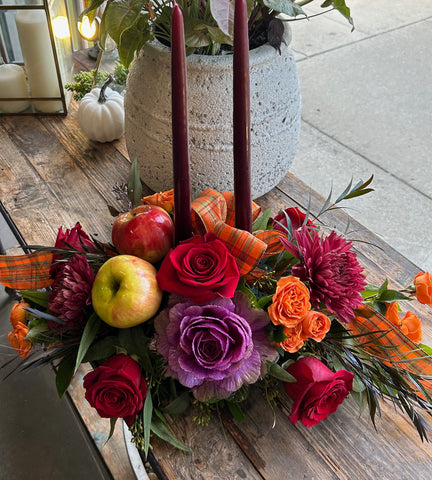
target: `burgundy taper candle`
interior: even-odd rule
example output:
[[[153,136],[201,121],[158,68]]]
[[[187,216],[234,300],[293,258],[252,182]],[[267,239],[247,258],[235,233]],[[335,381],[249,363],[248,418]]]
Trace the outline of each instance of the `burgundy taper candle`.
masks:
[[[187,75],[183,15],[177,3],[174,4],[171,20],[171,69],[172,91],[172,122],[174,197],[174,207],[175,239],[176,243],[191,237],[192,233],[191,210],[191,194],[189,168],[188,123],[187,90]]]
[[[247,7],[246,0],[235,0],[234,27],[233,82],[233,122],[234,134],[233,139],[234,161],[234,186],[235,208],[235,227],[252,232],[251,193],[250,140],[250,91],[249,68],[249,45],[248,28]]]

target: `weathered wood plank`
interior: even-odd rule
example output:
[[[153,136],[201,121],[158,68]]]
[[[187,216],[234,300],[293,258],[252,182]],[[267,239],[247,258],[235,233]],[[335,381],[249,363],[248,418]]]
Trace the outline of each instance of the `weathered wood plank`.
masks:
[[[152,440],[152,449],[162,471],[169,480],[244,480],[262,480],[261,476],[250,463],[246,455],[224,428],[216,416],[207,427],[199,427],[191,419],[194,412],[190,412],[170,422],[169,427],[172,433],[180,440],[192,449],[192,453],[186,453],[156,439]]]

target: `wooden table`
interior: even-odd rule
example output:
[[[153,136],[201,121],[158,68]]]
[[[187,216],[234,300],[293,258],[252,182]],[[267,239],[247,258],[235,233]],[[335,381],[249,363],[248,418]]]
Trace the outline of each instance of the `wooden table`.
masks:
[[[272,429],[273,415],[260,396],[251,397],[246,420],[239,424],[223,413],[208,427],[196,427],[187,415],[170,425],[175,435],[191,447],[192,454],[183,453],[155,440],[152,451],[159,463],[161,478],[192,480],[263,479],[270,480],[293,479],[430,480],[432,467],[432,447],[421,442],[414,427],[390,405],[382,404],[382,418],[377,420],[377,432],[373,427],[366,412],[360,417],[355,403],[349,399],[327,420],[309,430],[301,425],[293,426],[287,418],[290,408],[288,400],[281,400],[275,412],[276,426]],[[112,188],[113,182],[126,180],[130,164],[123,140],[108,144],[92,143],[81,133],[76,120],[76,105],[72,103],[69,115],[65,117],[48,116],[34,117],[0,117],[0,198],[28,244],[53,245],[59,226],[72,227],[79,220],[86,231],[103,241],[109,241],[111,220],[106,203],[117,204]],[[419,269],[354,221],[351,228],[360,260],[365,267],[370,283],[380,284],[387,275],[394,287],[409,284]],[[289,174],[278,186],[258,201],[264,207],[271,206],[276,213],[281,207],[297,205],[307,206],[310,198],[311,211],[318,211],[323,200]],[[101,450],[115,480],[129,480],[133,477],[125,451],[122,434],[119,428],[116,436]],[[108,422],[100,420],[95,411],[84,407],[80,372],[70,393],[92,434],[109,431]],[[424,342],[432,345],[432,324],[429,307],[415,309],[424,320]],[[342,213],[334,212],[326,217],[330,225],[344,225],[346,220]]]

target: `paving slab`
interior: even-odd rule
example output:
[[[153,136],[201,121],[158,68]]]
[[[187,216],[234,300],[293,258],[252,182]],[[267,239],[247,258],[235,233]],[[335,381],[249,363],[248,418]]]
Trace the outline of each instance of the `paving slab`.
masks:
[[[364,196],[344,202],[346,212],[376,234],[380,236],[394,248],[409,258],[423,269],[432,271],[431,239],[432,235],[432,200],[428,198],[391,174],[350,149],[333,140],[307,123],[303,122],[298,153],[290,169],[292,173],[313,189],[326,197],[332,189],[334,200],[342,192],[352,178],[355,183],[360,180],[366,181],[372,173],[374,177],[373,184],[375,191]],[[355,239],[355,231],[350,237]]]
[[[432,149],[432,81],[432,49],[432,19],[404,28],[299,62],[298,67],[302,91],[303,119],[329,136],[356,151],[426,194],[432,197],[432,164],[429,160]]]

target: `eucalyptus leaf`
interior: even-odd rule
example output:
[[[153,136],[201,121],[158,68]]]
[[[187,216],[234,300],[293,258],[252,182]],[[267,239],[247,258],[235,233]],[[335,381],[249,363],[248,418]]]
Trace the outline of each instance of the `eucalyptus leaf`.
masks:
[[[116,353],[116,347],[119,342],[117,336],[107,336],[102,339],[94,344],[90,346],[82,360],[82,363],[95,361],[105,359],[112,356]]]
[[[113,436],[115,429],[116,423],[118,419],[119,418],[113,417],[111,418],[110,419],[110,427],[109,436],[108,434],[107,442]]]
[[[177,397],[162,409],[161,408],[162,412],[167,413],[173,415],[178,415],[184,412],[189,407],[190,403],[190,396],[188,392],[184,392],[184,393]]]
[[[24,290],[20,291],[22,298],[23,296],[23,300],[27,302],[31,302],[44,308],[48,308],[48,301],[49,291]]]
[[[55,322],[64,325],[66,324],[66,322],[52,315],[30,307],[26,307],[24,308],[35,316],[46,320]]]
[[[138,168],[137,159],[135,158],[131,165],[127,188],[128,193],[128,197],[133,207],[139,205],[142,197],[142,187]]]
[[[290,374],[279,365],[276,363],[271,362],[267,362],[268,374],[279,380],[283,382],[287,382],[291,383],[296,381],[295,377]]]
[[[56,386],[59,397],[61,398],[66,391],[73,377],[74,373],[74,368],[76,361],[76,354],[69,354],[62,359],[58,366],[56,376]]]
[[[145,400],[143,410],[143,425],[144,447],[144,451],[146,456],[147,456],[150,443],[150,434],[152,421],[153,411],[153,404],[152,399],[151,392],[152,391],[148,390]]]
[[[245,416],[243,412],[238,403],[227,401],[226,402],[227,406],[234,418],[237,422],[241,422],[245,420]]]
[[[268,208],[260,215],[254,223],[253,226],[253,232],[260,230],[266,230],[269,221],[271,217],[271,208]]]
[[[74,372],[75,374],[83,359],[99,330],[102,321],[95,313],[91,315],[86,324],[83,332],[81,338],[78,350]]]
[[[152,420],[151,428],[152,432],[161,439],[169,443],[175,447],[183,451],[190,453],[191,451],[189,447],[188,447],[175,437],[171,433],[163,422],[156,418]]]

